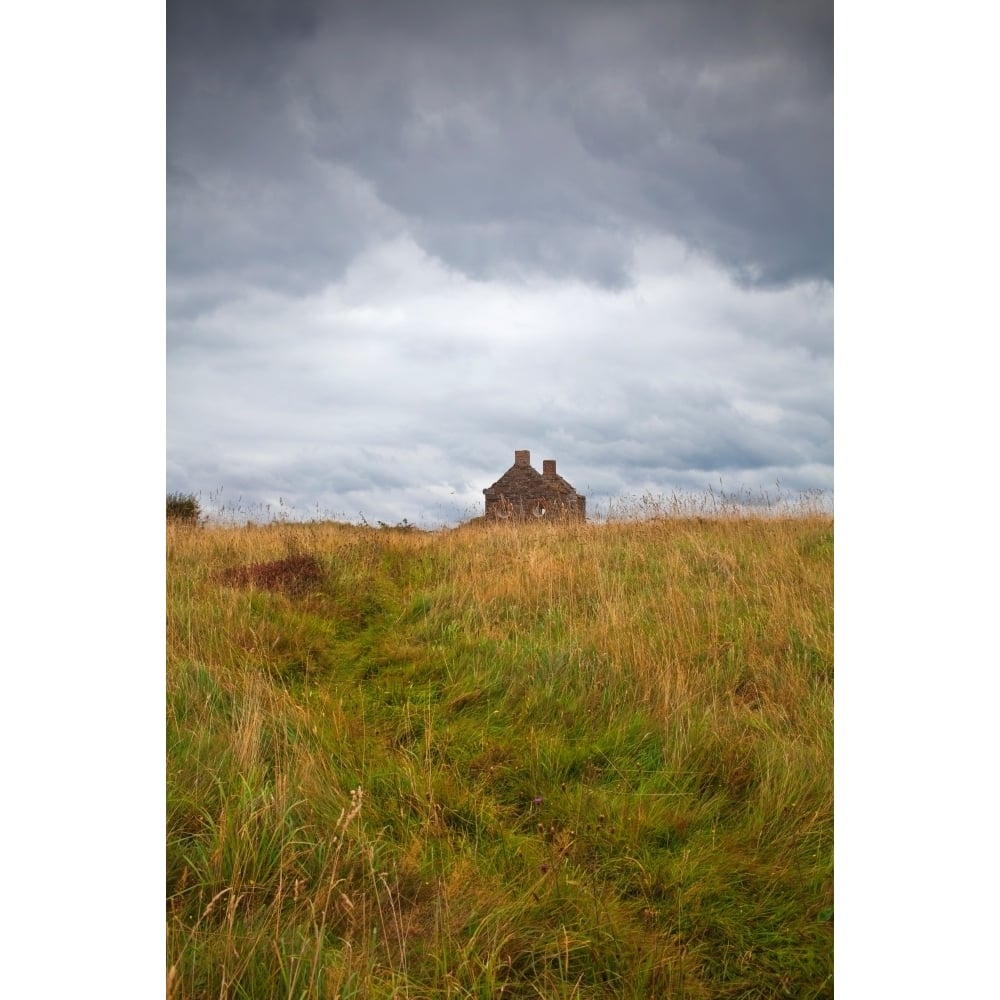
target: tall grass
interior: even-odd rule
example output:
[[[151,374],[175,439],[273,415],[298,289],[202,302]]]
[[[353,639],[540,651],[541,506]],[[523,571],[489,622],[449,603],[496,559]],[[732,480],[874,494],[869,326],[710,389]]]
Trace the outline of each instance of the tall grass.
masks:
[[[207,528],[168,524],[167,917],[168,991],[173,997],[832,997],[832,518],[825,514],[705,516],[649,509],[596,524],[469,525],[436,533],[327,523]],[[273,564],[306,565],[322,569],[302,587],[284,586]]]

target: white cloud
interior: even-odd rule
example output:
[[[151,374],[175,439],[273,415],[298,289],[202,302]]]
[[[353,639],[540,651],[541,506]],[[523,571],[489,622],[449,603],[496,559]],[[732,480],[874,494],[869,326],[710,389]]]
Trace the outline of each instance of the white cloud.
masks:
[[[556,457],[579,488],[588,479],[662,491],[711,485],[710,458],[761,456],[761,466],[733,469],[740,481],[763,487],[777,474],[804,487],[827,486],[831,477],[812,468],[830,436],[825,416],[809,410],[831,394],[829,361],[776,338],[762,344],[760,313],[779,325],[786,316],[799,322],[810,303],[822,314],[828,303],[808,286],[763,293],[741,289],[708,263],[666,238],[639,244],[635,285],[618,294],[576,282],[480,282],[458,274],[405,238],[375,246],[357,258],[341,280],[306,298],[250,290],[200,317],[176,321],[168,377],[173,385],[168,453],[178,488],[191,488],[193,470],[209,467],[230,492],[262,500],[276,491],[300,507],[357,508],[370,518],[433,521],[448,496],[456,506],[481,501],[480,491],[503,472],[517,446]],[[800,456],[801,470],[767,462],[767,455]],[[275,488],[264,492],[254,482],[267,473]],[[774,387],[790,380],[795,390],[777,393]],[[747,316],[749,334],[736,321]]]

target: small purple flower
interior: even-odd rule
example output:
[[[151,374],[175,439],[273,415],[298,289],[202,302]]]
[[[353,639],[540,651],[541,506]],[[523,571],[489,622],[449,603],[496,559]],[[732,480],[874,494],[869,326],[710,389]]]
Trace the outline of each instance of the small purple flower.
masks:
[[[539,805],[543,803],[543,799],[541,796],[538,796],[534,797],[533,802],[535,805]]]

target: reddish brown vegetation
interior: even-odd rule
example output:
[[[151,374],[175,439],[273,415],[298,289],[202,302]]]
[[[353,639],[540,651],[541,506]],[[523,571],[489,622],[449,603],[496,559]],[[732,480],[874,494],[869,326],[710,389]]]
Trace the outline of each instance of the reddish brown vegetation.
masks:
[[[235,587],[255,587],[292,595],[302,594],[322,583],[324,576],[321,565],[315,557],[308,555],[294,555],[280,560],[234,567],[221,572],[217,578],[224,584]]]

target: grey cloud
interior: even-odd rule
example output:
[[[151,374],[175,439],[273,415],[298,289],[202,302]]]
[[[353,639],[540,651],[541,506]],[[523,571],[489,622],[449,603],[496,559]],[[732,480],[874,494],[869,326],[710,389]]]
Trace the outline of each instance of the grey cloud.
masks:
[[[216,296],[231,294],[235,283],[256,284],[294,294],[305,294],[339,278],[353,259],[376,240],[395,231],[398,225],[373,196],[363,180],[347,171],[327,168],[304,157],[273,176],[249,169],[239,171],[216,162],[204,167],[196,179],[185,169],[168,173],[167,257],[169,270],[176,281],[215,273],[228,277],[230,284],[217,287]]]
[[[503,5],[409,4],[245,5],[210,3],[211,15],[182,4],[168,38],[168,141],[179,172],[194,162],[205,187],[196,191],[172,179],[168,193],[175,266],[200,265],[208,258],[237,268],[255,263],[254,278],[278,285],[334,281],[364,238],[364,227],[314,179],[303,178],[302,156],[350,168],[371,182],[378,199],[448,264],[473,275],[511,274],[512,263],[550,275],[574,274],[607,287],[624,287],[630,265],[628,229],[672,232],[718,259],[748,284],[832,278],[832,21],[829,3],[708,3]]]
[[[619,290],[631,285],[632,246],[626,235],[593,227],[567,225],[557,228],[538,222],[514,221],[501,225],[458,223],[450,225],[416,224],[413,233],[428,251],[447,262],[460,262],[462,271],[472,277],[483,280],[495,277],[521,280],[537,272],[553,278],[576,278],[608,289]]]

